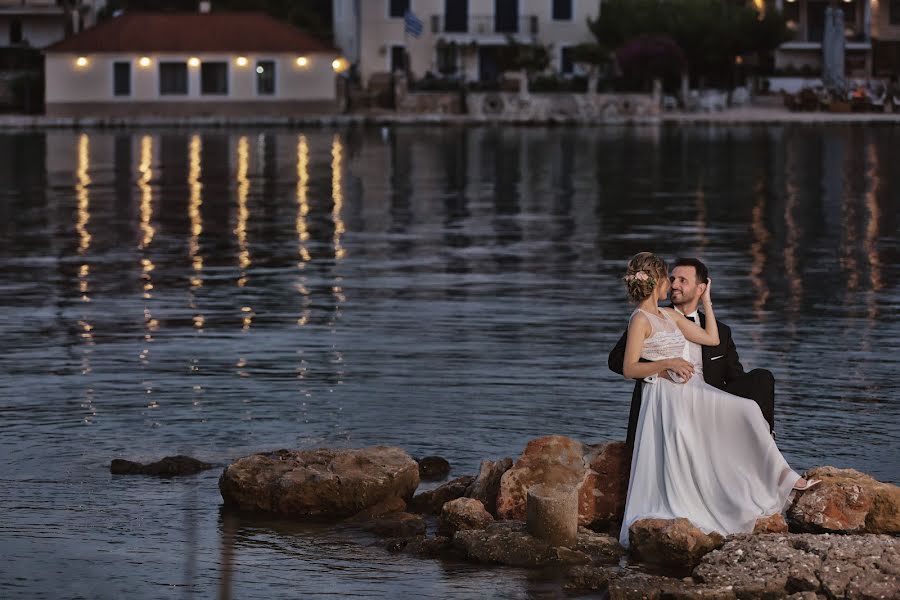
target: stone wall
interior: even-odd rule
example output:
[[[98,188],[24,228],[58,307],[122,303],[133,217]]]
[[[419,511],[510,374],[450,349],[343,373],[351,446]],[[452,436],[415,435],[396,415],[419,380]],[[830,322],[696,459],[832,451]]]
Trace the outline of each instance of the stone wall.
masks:
[[[467,96],[467,107],[470,115],[476,118],[522,121],[549,121],[612,122],[635,119],[656,119],[660,113],[660,99],[658,95],[651,94],[601,93],[534,93],[508,92],[470,92]]]

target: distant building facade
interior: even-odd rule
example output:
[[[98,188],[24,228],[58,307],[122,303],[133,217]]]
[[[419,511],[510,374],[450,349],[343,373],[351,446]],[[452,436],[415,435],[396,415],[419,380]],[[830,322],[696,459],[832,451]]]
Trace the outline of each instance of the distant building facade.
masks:
[[[281,115],[335,112],[338,108],[337,73],[346,65],[336,49],[289,25],[261,13],[125,13],[45,49],[46,114],[59,116],[190,115]]]
[[[845,29],[845,71],[848,77],[887,77],[900,74],[900,0],[841,0],[834,5],[843,10]],[[775,66],[776,70],[819,75],[822,65],[822,45],[825,29],[825,11],[830,5],[829,0],[776,0],[776,7],[783,12],[794,35],[793,39],[781,45],[776,51]]]
[[[333,0],[333,25],[336,44],[355,68],[364,84],[375,74],[409,68],[415,78],[419,78],[430,72],[438,76],[451,76],[469,80],[492,80],[498,75],[498,52],[511,38],[522,44],[540,44],[550,48],[551,68],[564,75],[574,71],[572,47],[582,43],[593,42],[594,38],[587,24],[588,18],[597,18],[600,0]],[[417,38],[405,33],[405,13],[410,10],[422,24],[422,34]]]

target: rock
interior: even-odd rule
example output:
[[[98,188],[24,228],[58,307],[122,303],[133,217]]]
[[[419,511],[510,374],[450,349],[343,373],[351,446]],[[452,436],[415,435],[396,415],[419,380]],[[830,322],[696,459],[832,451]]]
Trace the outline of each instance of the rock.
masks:
[[[402,553],[425,558],[442,558],[455,556],[459,554],[452,544],[451,538],[438,535],[432,538],[421,536],[409,539],[402,549]]]
[[[621,520],[624,510],[625,495],[627,491],[628,463],[624,445],[620,442],[589,446],[564,436],[546,436],[529,441],[521,457],[503,474],[497,499],[497,518],[524,520],[526,511],[527,489],[539,483],[576,489],[578,496],[579,525],[597,528],[607,525],[610,521]]]
[[[840,469],[833,467],[820,467],[806,472],[805,477],[823,480],[821,484],[809,491],[801,493],[789,510],[788,517],[799,530],[808,532],[867,533],[900,534],[900,488],[894,485],[880,482],[865,474],[852,469]]]
[[[632,553],[643,562],[673,567],[692,567],[697,564],[702,556],[722,545],[724,538],[716,532],[705,534],[684,517],[676,519],[642,519],[635,522],[629,527],[629,537]]]
[[[569,487],[557,487],[544,484],[530,486],[527,493],[526,522],[527,531],[532,535],[549,543],[553,546],[572,547],[576,541],[578,530],[578,497],[576,489]]]
[[[497,516],[497,497],[499,492],[502,475],[512,466],[512,459],[506,458],[496,461],[485,460],[481,462],[478,475],[465,492],[465,496],[475,499],[480,501],[488,512],[495,517]]]
[[[427,456],[418,461],[420,479],[425,480],[443,479],[450,471],[450,463],[445,459],[438,456]]]
[[[900,539],[883,535],[832,535],[800,534],[796,535],[745,535],[732,537],[720,548],[706,555],[693,572],[694,579],[701,583],[713,585],[732,585],[738,598],[778,598],[800,593],[813,593],[833,598],[900,598]]]
[[[467,488],[475,479],[470,476],[464,476],[452,480],[432,490],[423,492],[415,496],[410,503],[409,507],[412,512],[431,515],[439,515],[444,504],[449,501],[464,496]]]
[[[213,468],[213,465],[203,462],[191,457],[182,455],[168,456],[156,462],[146,464],[146,465],[122,459],[113,459],[110,466],[110,474],[121,475],[147,475],[168,477],[195,474]]]
[[[347,517],[392,497],[410,498],[418,484],[418,465],[401,448],[376,446],[359,449],[323,449],[303,451],[282,450],[270,453],[262,453],[239,459],[227,467],[219,480],[219,488],[225,503],[246,510],[255,510],[290,516]]]
[[[406,510],[406,503],[400,498],[393,496],[380,502],[361,511],[347,520],[353,522],[362,522],[376,519],[391,513],[402,512]]]
[[[579,565],[570,568],[565,577],[564,589],[572,592],[597,591],[606,589],[610,580],[620,568],[616,567],[600,567],[592,565]]]
[[[734,600],[738,597],[729,585],[697,585],[689,579],[685,580],[654,575],[624,571],[613,575],[609,580],[608,589],[608,600]]]
[[[626,554],[626,550],[620,545],[617,538],[608,534],[595,532],[583,527],[579,527],[577,539],[574,549],[589,556],[594,564],[617,564],[622,557]]]
[[[541,567],[553,565],[578,564],[590,563],[590,557],[583,553],[563,548],[555,548],[527,533],[524,523],[516,521],[503,521],[492,524],[483,530],[460,530],[453,537],[453,545],[472,561],[521,567]]]
[[[479,500],[463,497],[444,503],[440,517],[438,531],[443,536],[451,537],[457,530],[483,530],[494,522],[494,518],[487,512]]]
[[[579,512],[581,524],[595,529],[606,528],[613,524],[619,526],[623,521],[630,469],[630,457],[624,442],[611,442],[591,447],[589,465],[590,469],[579,496]]]
[[[499,519],[509,519],[524,520],[526,516],[527,490],[533,485],[540,483],[562,487],[578,488],[585,477],[584,447],[581,443],[564,436],[546,436],[532,440],[527,444],[523,454],[510,469],[503,474],[497,500],[497,511]]]
[[[362,528],[369,532],[382,537],[403,538],[410,538],[415,536],[424,535],[426,532],[426,524],[424,518],[420,515],[403,512],[398,512],[385,515],[362,524]]]
[[[779,512],[775,514],[757,519],[753,532],[755,534],[775,533],[782,534],[788,533],[788,525],[784,518]]]

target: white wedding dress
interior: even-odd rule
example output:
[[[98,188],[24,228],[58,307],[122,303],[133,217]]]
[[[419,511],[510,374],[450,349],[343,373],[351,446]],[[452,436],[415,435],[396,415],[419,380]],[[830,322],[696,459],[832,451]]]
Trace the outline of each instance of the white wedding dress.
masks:
[[[706,383],[699,374],[684,383],[678,383],[656,376],[646,378],[642,390],[642,402],[637,425],[624,519],[619,542],[628,548],[630,526],[636,519],[685,517],[705,533],[716,531],[724,535],[752,531],[758,518],[783,511],[793,487],[801,476],[790,468],[777,447],[759,407],[754,401],[729,394]],[[637,309],[648,317],[653,332],[644,342],[641,357],[652,361],[675,357],[690,359],[687,341],[674,321],[666,314],[653,314]]]

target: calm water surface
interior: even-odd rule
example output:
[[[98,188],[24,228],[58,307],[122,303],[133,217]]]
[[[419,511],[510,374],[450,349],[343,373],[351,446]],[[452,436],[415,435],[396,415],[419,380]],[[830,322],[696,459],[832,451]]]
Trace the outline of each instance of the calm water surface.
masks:
[[[745,368],[767,367],[776,374],[778,445],[797,470],[823,464],[851,467],[900,484],[900,288],[900,211],[899,128],[690,128],[435,129],[59,132],[0,135],[0,536],[0,598],[206,598],[228,589],[235,598],[418,597],[557,597],[559,587],[516,570],[496,570],[389,555],[371,539],[344,531],[256,520],[234,522],[221,513],[216,471],[176,480],[111,477],[107,469],[113,456],[146,461],[185,452],[221,465],[248,453],[281,447],[400,445],[414,455],[440,454],[452,461],[454,476],[474,472],[481,459],[517,455],[530,438],[555,432],[588,441],[624,439],[631,385],[607,371],[606,358],[630,315],[619,280],[628,256],[640,250],[701,257],[711,266],[718,317],[731,325]]]

